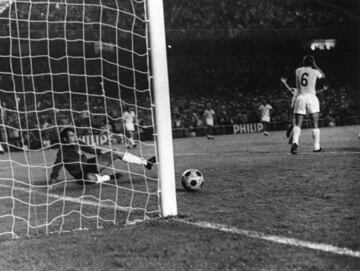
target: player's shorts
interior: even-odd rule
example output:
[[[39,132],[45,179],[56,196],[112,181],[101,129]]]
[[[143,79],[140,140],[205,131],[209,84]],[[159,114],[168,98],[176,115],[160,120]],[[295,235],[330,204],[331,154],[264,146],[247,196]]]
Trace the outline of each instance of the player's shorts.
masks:
[[[205,119],[205,122],[207,126],[213,126],[214,124],[214,120],[212,119]]]
[[[270,116],[262,116],[261,119],[262,122],[270,122]]]
[[[316,113],[320,112],[320,107],[318,98],[315,95],[311,94],[302,94],[297,96],[294,107],[294,113],[304,115]]]
[[[99,174],[99,170],[96,158],[94,157],[89,159],[88,159],[86,163],[80,163],[78,167],[76,168],[79,170],[71,170],[71,175],[76,179],[80,179],[84,180],[86,177],[87,173],[90,173]]]
[[[135,127],[133,123],[125,123],[125,127],[127,131],[135,131]]]

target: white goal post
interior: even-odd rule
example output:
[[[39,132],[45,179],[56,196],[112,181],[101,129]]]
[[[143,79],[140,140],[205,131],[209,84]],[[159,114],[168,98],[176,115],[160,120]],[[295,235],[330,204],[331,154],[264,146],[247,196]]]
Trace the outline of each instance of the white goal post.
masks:
[[[165,161],[167,162],[163,164],[159,163],[159,175],[161,187],[161,198],[162,216],[173,216],[177,215],[176,191],[175,182],[173,145],[172,138],[170,101],[169,92],[168,71],[167,62],[165,32],[164,21],[163,0],[148,0],[148,13],[150,24],[150,38],[152,62],[152,67],[154,91],[154,96],[156,105],[155,110],[156,126],[157,128],[158,152],[160,162]]]

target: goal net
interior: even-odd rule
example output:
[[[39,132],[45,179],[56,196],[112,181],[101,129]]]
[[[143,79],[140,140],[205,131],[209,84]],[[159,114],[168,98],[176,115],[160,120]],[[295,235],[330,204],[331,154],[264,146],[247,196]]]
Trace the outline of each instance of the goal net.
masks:
[[[166,116],[165,126],[169,124],[169,109],[167,104],[159,106],[163,101],[168,104],[168,92],[153,94],[166,88],[167,80],[155,86],[156,70],[162,65],[167,73],[165,61],[153,65],[157,58],[151,51],[165,50],[154,43],[157,48],[151,48],[151,9],[162,18],[162,1],[158,7],[150,7],[145,1],[131,0],[0,0],[0,153],[0,236],[18,237],[85,229],[101,228],[107,225],[132,223],[150,218],[177,214],[174,192],[172,145],[169,150],[172,158],[167,157],[159,140],[162,131],[166,132],[163,141],[171,142],[171,130],[167,127],[159,127],[158,114]],[[57,154],[63,143],[59,135],[65,127],[73,127],[77,138],[103,152],[114,150],[124,153],[130,153],[142,159],[156,156],[158,162],[151,171],[140,165],[116,160],[106,166],[102,174],[120,173],[121,177],[98,184],[83,185],[82,181],[75,178],[62,166],[56,183],[50,187],[49,182]],[[124,115],[125,111],[133,111],[135,116],[135,129],[133,135],[127,134]],[[163,201],[168,197],[173,198],[170,211],[163,211]],[[168,184],[163,185],[162,176],[169,176]],[[170,195],[166,196],[164,191],[170,186]],[[167,166],[161,167],[161,161],[166,161]],[[163,168],[171,168],[165,174]],[[156,37],[163,42],[165,37]],[[93,154],[85,154],[90,159]]]

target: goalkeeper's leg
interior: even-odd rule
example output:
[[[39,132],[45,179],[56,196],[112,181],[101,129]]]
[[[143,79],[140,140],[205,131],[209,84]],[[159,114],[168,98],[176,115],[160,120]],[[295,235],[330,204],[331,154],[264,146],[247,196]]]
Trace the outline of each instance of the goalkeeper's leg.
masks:
[[[100,172],[110,165],[114,160],[119,159],[125,162],[141,165],[150,170],[156,162],[155,156],[147,160],[143,158],[137,156],[128,152],[122,153],[123,152],[113,150],[99,155],[95,158],[89,159],[87,165],[82,169],[84,180],[79,182],[82,184],[89,184],[102,183],[110,180],[119,178],[121,175],[120,173],[116,173],[108,175],[100,175]],[[81,177],[77,179],[82,179]]]
[[[102,171],[106,168],[106,165],[101,165],[103,164],[98,163],[98,157],[94,157],[90,159],[88,159],[86,163],[80,163],[78,170],[79,171],[71,172],[70,173],[74,178],[78,180],[77,183],[82,185],[87,184],[91,184],[100,183],[111,180],[116,179],[121,177],[121,173],[108,174],[104,175],[100,175]]]
[[[155,163],[156,163],[156,159],[155,156],[150,158],[151,159],[145,159],[143,158],[130,153],[131,152],[125,152],[125,153],[118,151],[114,150],[98,155],[98,163],[106,167],[111,164],[114,160],[118,159],[128,163],[131,163],[141,165],[150,170]]]
[[[121,173],[118,173],[101,175],[97,173],[88,172],[88,173],[84,174],[86,175],[84,183],[87,184],[93,184],[97,183],[97,184],[105,182],[111,180],[117,179],[121,177]]]
[[[78,180],[77,183],[83,185],[97,184],[105,182],[111,180],[117,179],[121,177],[121,173],[118,173],[101,175],[97,173],[91,172],[87,172],[89,173],[85,173],[85,178],[81,180]]]

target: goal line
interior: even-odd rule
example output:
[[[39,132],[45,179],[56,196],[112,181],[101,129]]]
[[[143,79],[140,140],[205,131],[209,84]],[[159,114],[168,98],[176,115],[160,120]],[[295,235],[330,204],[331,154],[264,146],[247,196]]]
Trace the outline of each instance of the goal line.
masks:
[[[251,238],[274,242],[280,244],[310,249],[334,254],[360,258],[360,251],[355,251],[347,248],[343,248],[327,244],[321,243],[316,243],[292,238],[273,235],[268,235],[264,233],[255,231],[240,229],[236,227],[231,226],[224,224],[220,224],[202,221],[193,221],[185,219],[177,218],[173,218],[174,221],[198,227],[202,228],[209,229],[240,235]]]
[[[36,190],[31,190],[26,188],[14,187],[10,185],[0,184],[0,187],[4,188],[8,188],[28,193],[30,192],[46,197],[48,197],[58,200],[70,201],[68,202],[78,203],[86,205],[94,206],[98,207],[115,209],[117,211],[123,211],[127,212],[131,209],[133,210],[137,208],[123,207],[118,205],[113,202],[113,204],[109,204],[104,202],[108,202],[111,200],[103,200],[99,202],[97,202],[89,200],[84,200],[82,197],[78,198],[67,196],[63,196],[52,193],[47,193]],[[86,197],[92,197],[94,196],[86,195]]]

